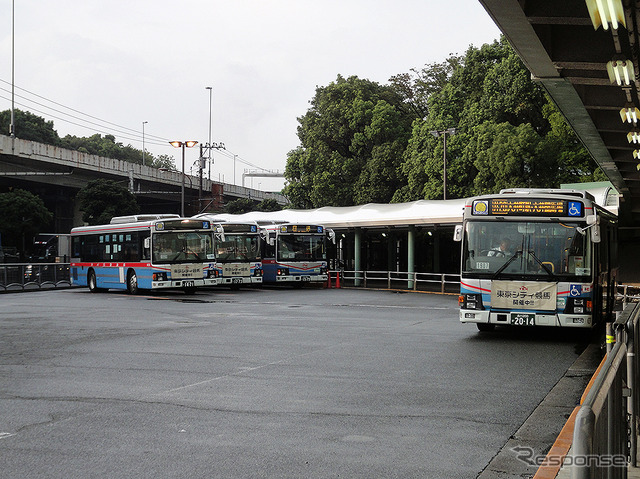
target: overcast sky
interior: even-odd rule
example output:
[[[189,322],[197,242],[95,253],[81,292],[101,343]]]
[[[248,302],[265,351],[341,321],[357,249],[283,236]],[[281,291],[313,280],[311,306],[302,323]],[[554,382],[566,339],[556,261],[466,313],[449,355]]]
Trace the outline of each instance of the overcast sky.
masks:
[[[142,124],[145,120],[145,148],[155,155],[170,154],[180,163],[180,151],[169,146],[167,140],[209,141],[209,85],[212,89],[211,140],[224,143],[229,154],[213,153],[212,179],[233,183],[233,154],[237,155],[235,184],[240,184],[243,169],[254,169],[243,161],[264,169],[284,170],[287,152],[300,145],[296,134],[297,118],[305,114],[318,86],[326,86],[340,74],[345,77],[354,75],[384,84],[393,75],[446,59],[451,54],[462,54],[471,44],[478,47],[499,37],[500,32],[477,0],[272,0],[184,0],[179,2],[163,0],[60,0],[56,1],[16,0],[15,5],[15,65],[16,107],[53,120],[59,135],[89,136],[98,132],[115,134],[117,141],[142,149]],[[0,0],[0,110],[10,109],[11,71],[11,0]],[[279,191],[284,180],[247,178],[246,186]],[[186,153],[187,172],[199,155],[196,147]]]

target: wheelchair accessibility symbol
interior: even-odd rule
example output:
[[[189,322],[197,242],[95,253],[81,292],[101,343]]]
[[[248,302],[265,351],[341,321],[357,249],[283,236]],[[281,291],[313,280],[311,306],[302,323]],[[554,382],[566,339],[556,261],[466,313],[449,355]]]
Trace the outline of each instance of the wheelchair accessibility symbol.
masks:
[[[582,215],[582,203],[578,202],[569,202],[568,205],[568,216],[575,217],[583,216]]]
[[[571,284],[570,287],[569,295],[572,297],[577,297],[581,295],[582,293],[582,286],[580,285]]]

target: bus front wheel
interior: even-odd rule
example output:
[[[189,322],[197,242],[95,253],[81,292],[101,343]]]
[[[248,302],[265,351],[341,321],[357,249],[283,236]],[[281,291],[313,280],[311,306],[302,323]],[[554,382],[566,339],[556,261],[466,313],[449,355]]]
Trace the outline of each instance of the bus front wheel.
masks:
[[[127,289],[128,293],[132,295],[136,295],[137,294],[139,290],[138,285],[137,276],[134,270],[130,270],[127,277]]]

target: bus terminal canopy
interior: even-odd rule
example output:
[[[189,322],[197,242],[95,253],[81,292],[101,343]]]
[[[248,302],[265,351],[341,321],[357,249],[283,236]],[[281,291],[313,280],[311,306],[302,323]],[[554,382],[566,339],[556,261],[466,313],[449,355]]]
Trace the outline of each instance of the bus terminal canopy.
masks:
[[[449,200],[421,200],[403,203],[385,204],[375,203],[346,207],[324,207],[310,210],[290,209],[273,212],[261,212],[257,211],[241,214],[203,214],[212,221],[255,222],[262,225],[283,223],[316,224],[335,229],[358,228],[403,227],[427,225],[450,225],[461,224],[465,204],[467,199]],[[609,182],[596,182],[594,183],[572,184],[562,185],[562,189],[586,190],[593,195],[597,203],[614,213],[618,214],[618,193]]]
[[[386,227],[397,227],[417,225],[428,225],[461,224],[464,207],[466,199],[454,200],[421,200],[405,203],[387,204],[371,203],[363,205],[347,207],[325,207],[308,210],[289,209],[275,212],[261,212],[257,211],[241,214],[214,214],[209,216],[212,220],[244,222],[245,221],[254,221],[260,224],[279,223],[297,223],[322,225],[331,228]]]

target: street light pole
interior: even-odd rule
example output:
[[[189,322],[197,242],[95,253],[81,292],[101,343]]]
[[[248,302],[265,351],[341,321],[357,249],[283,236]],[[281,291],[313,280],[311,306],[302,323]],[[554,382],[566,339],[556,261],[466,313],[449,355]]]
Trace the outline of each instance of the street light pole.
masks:
[[[144,167],[145,163],[145,124],[149,122],[143,120],[142,125],[142,164]]]
[[[206,88],[209,92],[209,133],[208,142],[207,146],[211,147],[211,141],[212,119],[212,88],[213,87],[209,86],[204,88]],[[210,147],[208,151],[209,169],[209,179],[211,179],[211,151]]]
[[[184,217],[185,213],[185,157],[185,148],[188,147],[190,148],[194,146],[199,142],[191,140],[187,141],[174,141],[168,142],[174,147],[182,149],[182,171],[181,194],[181,217]]]
[[[10,129],[9,133],[12,140],[12,152],[15,147],[15,121],[14,114],[15,80],[15,0],[12,0],[12,20],[11,61],[11,101],[10,124]]]
[[[450,137],[457,133],[457,128],[450,128],[445,130],[435,130],[430,132],[433,136],[437,138],[441,136],[443,137],[443,199],[446,200],[447,198],[447,174],[446,143],[447,133]]]

